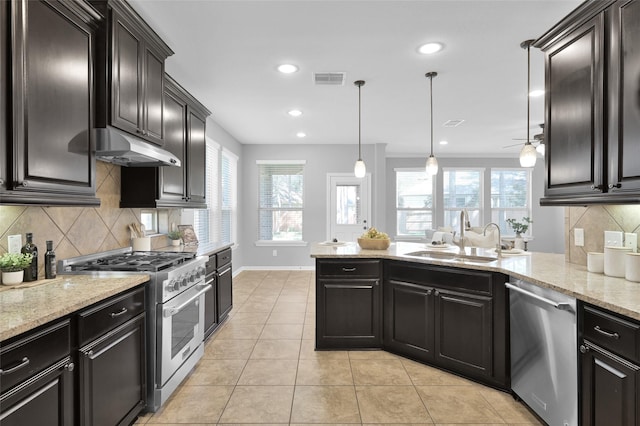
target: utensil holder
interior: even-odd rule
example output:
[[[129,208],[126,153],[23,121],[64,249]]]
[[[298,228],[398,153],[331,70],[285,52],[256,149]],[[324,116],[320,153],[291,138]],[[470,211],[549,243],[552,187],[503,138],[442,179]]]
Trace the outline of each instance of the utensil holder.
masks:
[[[133,251],[150,251],[151,249],[151,238],[149,237],[142,237],[138,238],[132,238],[132,245]]]
[[[604,253],[600,252],[587,252],[587,271],[594,273],[604,273]]]
[[[631,248],[627,247],[609,246],[604,247],[604,274],[608,276],[625,278],[625,255],[631,251]]]

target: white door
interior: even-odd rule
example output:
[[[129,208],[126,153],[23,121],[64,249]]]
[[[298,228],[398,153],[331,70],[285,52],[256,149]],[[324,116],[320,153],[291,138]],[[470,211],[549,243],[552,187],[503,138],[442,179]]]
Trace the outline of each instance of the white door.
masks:
[[[329,200],[327,216],[328,220],[327,232],[327,240],[350,241],[355,242],[359,236],[369,228],[371,206],[370,202],[370,173],[363,178],[357,178],[350,174],[327,174]]]

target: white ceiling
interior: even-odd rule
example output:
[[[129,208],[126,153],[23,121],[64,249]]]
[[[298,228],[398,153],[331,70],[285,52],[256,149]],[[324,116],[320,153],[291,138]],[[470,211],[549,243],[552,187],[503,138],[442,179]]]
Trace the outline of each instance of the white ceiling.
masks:
[[[358,144],[358,95],[354,80],[366,80],[362,90],[362,144],[385,143],[388,156],[425,155],[429,149],[429,80],[423,75],[431,70],[439,74],[433,79],[435,155],[443,157],[480,156],[517,156],[520,147],[502,148],[526,137],[526,96],[527,54],[520,46],[521,41],[538,37],[577,6],[582,0],[429,1],[371,0],[226,0],[130,0],[131,4],[176,53],[166,61],[166,70],[214,113],[212,118],[243,144]],[[326,71],[347,72],[344,86],[315,86],[311,74]],[[543,54],[532,48],[532,89],[544,87]],[[531,136],[539,132],[538,124],[543,122],[544,98],[531,98]],[[445,43],[445,49],[434,55],[420,55],[417,46],[429,41]],[[296,74],[284,75],[275,70],[280,63],[294,63],[300,68]],[[449,119],[465,119],[464,123],[455,129],[441,126]],[[305,113],[299,118],[289,117],[287,110],[299,108]],[[295,136],[299,130],[309,135],[302,140]],[[444,139],[450,142],[445,147],[437,143]]]

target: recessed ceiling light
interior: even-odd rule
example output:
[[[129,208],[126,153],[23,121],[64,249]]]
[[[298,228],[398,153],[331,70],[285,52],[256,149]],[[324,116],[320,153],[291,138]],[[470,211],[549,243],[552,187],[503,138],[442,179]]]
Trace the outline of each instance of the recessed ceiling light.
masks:
[[[441,145],[447,145],[448,143],[448,141],[444,140],[443,140],[438,143]]]
[[[297,137],[302,138],[306,137],[307,136],[306,133],[302,132],[298,132],[296,135]]]
[[[296,66],[292,64],[283,64],[278,66],[278,71],[282,73],[288,74],[297,72],[299,68]]]
[[[532,90],[529,94],[530,97],[539,97],[543,95],[544,95],[545,91],[540,89],[536,90]]]
[[[302,115],[302,111],[295,109],[288,111],[288,114],[294,117],[298,117]]]
[[[421,45],[418,49],[418,51],[423,54],[432,54],[438,52],[444,48],[443,44],[438,42],[431,42]]]

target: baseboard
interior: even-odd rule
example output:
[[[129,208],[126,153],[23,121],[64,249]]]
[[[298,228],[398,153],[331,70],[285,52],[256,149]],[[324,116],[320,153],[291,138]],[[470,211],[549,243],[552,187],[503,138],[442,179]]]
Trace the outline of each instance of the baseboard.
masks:
[[[233,276],[235,276],[243,271],[257,271],[262,270],[271,271],[286,270],[297,271],[302,270],[311,271],[315,271],[315,266],[311,265],[309,266],[244,266],[234,271]]]

